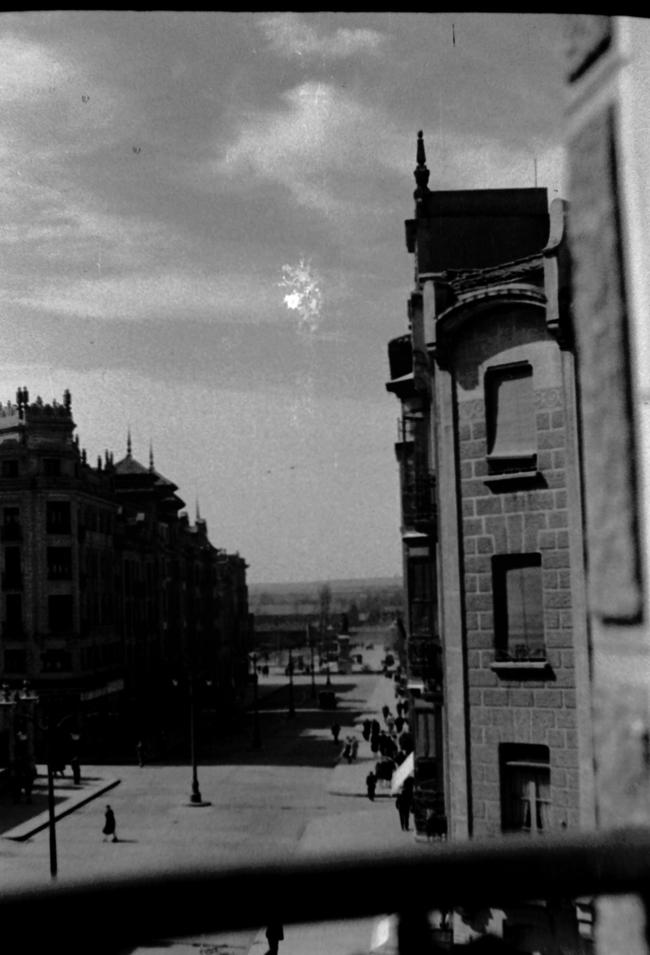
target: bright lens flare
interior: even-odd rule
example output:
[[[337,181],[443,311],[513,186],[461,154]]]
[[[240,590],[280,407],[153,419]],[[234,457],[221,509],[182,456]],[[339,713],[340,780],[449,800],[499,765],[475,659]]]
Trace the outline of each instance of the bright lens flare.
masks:
[[[299,321],[299,327],[313,332],[317,329],[319,323],[323,297],[319,284],[319,279],[308,260],[300,259],[299,263],[294,266],[286,264],[282,266],[282,280],[278,283],[279,287],[289,290],[282,298],[288,309],[298,313]]]

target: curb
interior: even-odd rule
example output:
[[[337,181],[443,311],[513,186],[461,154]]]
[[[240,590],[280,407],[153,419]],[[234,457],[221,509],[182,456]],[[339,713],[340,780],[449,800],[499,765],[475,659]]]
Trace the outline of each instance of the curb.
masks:
[[[57,821],[121,783],[121,779],[113,778],[89,791],[72,796],[55,807],[55,821]],[[46,811],[2,834],[2,838],[6,838],[18,841],[24,841],[49,826],[49,812]]]

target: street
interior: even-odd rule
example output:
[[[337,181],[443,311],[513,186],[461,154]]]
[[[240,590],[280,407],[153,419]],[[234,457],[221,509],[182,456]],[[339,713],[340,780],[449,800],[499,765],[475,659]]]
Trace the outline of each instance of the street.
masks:
[[[145,867],[165,867],[218,862],[224,865],[323,849],[401,845],[413,836],[400,830],[393,802],[385,790],[373,804],[365,796],[365,775],[373,763],[368,745],[362,739],[357,763],[338,763],[341,748],[333,743],[330,728],[336,714],[343,738],[365,716],[377,716],[386,701],[394,708],[393,682],[378,674],[332,675],[332,687],[339,701],[336,713],[319,710],[311,695],[309,676],[294,678],[295,717],[288,718],[283,692],[266,696],[260,686],[261,750],[250,747],[250,723],[239,737],[223,744],[224,753],[201,759],[198,772],[202,797],[207,806],[190,804],[191,772],[189,764],[84,767],[85,775],[118,777],[119,785],[57,822],[59,881],[120,873],[134,873]],[[2,839],[0,862],[0,886],[48,878],[48,837],[45,829],[23,843]],[[183,941],[171,946],[161,942],[160,951],[179,953],[205,951],[242,955],[267,951],[255,931]],[[106,803],[115,811],[119,843],[103,842],[101,831]],[[353,943],[368,946],[373,923],[365,922],[345,927]],[[296,943],[299,927],[289,927],[280,951],[291,955],[291,935]],[[312,940],[332,938],[335,926],[328,933],[317,932]],[[145,950],[151,955],[158,949],[148,946]]]

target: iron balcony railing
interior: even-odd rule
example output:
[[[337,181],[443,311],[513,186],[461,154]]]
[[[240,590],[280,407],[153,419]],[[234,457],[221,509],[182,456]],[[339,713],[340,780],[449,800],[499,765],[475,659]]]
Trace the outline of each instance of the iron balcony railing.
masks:
[[[388,912],[399,913],[399,955],[425,955],[436,952],[429,928],[427,912],[465,907],[497,907],[533,899],[562,900],[602,895],[633,894],[644,897],[650,885],[650,829],[643,828],[547,837],[504,837],[500,840],[451,843],[437,842],[414,851],[413,846],[382,854],[365,851],[309,858],[273,859],[235,867],[215,866],[172,871],[146,870],[134,875],[108,876],[83,883],[74,881],[7,888],[0,895],[0,922],[6,951],[41,955],[51,950],[56,935],[65,934],[65,951],[71,955],[117,955],[156,940],[259,928],[279,919],[285,924],[336,921],[376,916]]]
[[[407,526],[418,526],[422,524],[431,525],[435,520],[436,513],[435,494],[436,484],[435,475],[418,470],[414,474],[410,474],[404,483],[402,495],[402,503],[403,523]]]
[[[156,940],[257,928],[280,919],[285,925],[367,918],[389,912],[399,914],[399,955],[427,955],[437,950],[431,940],[427,912],[465,907],[496,907],[538,899],[552,901],[618,894],[645,896],[650,885],[650,829],[625,829],[542,838],[515,836],[498,840],[455,843],[437,842],[416,852],[411,846],[385,853],[359,851],[324,855],[315,860],[306,858],[278,859],[228,867],[215,866],[172,871],[144,870],[135,875],[109,876],[91,881],[25,885],[4,889],[0,895],[0,922],[6,950],[39,955],[52,949],[53,926],[65,927],[65,951],[71,955],[117,955]],[[107,913],[124,913],[124,917],[107,917]]]
[[[430,634],[422,637],[414,635],[407,638],[406,649],[408,676],[414,678],[434,683],[442,683],[442,652],[440,644],[434,641]]]

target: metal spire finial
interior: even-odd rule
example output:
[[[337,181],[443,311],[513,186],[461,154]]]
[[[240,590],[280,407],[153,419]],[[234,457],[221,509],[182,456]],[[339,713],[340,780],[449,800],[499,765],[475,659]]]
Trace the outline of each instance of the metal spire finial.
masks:
[[[418,133],[416,155],[416,159],[417,165],[414,171],[414,176],[417,184],[417,188],[414,192],[414,198],[416,202],[416,215],[422,207],[422,203],[425,195],[428,190],[428,184],[430,173],[426,165],[426,156],[422,129]]]
[[[154,470],[154,457],[153,446],[152,441],[150,441],[149,456],[149,469],[152,473]]]
[[[132,444],[130,427],[129,425],[127,432],[127,457],[131,457],[132,453]]]

